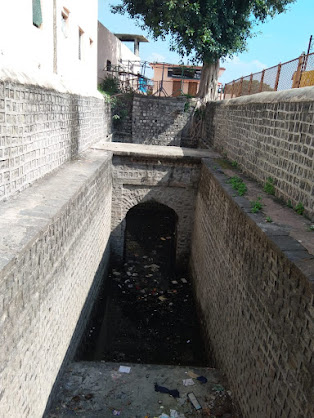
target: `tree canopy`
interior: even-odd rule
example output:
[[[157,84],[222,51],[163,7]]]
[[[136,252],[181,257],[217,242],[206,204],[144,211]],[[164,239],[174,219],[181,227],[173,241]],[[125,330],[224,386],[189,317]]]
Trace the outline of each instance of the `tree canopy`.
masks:
[[[272,17],[285,11],[288,4],[292,3],[296,0],[121,0],[120,4],[111,8],[116,13],[127,13],[141,23],[142,27],[148,28],[155,39],[159,37],[163,38],[168,34],[172,35],[171,49],[177,51],[182,57],[187,55],[194,61],[201,61],[207,63],[214,63],[221,58],[229,57],[238,52],[245,50],[247,38],[252,37],[254,26],[257,22],[263,22],[268,16]]]

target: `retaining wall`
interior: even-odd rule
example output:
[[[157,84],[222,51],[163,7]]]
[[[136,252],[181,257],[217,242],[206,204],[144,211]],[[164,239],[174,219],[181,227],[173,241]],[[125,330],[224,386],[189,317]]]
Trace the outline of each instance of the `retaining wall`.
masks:
[[[60,166],[65,162],[76,157],[78,153],[84,151],[94,143],[103,140],[110,140],[111,124],[110,105],[100,98],[79,96],[71,93],[61,92],[40,86],[23,84],[10,80],[0,81],[0,200],[24,189],[38,179]]]
[[[80,160],[67,163],[55,173],[39,181],[14,199],[1,203],[0,233],[4,244],[0,249],[0,336],[1,340],[0,361],[0,416],[12,418],[23,417],[42,417],[51,390],[62,365],[73,355],[83,331],[108,262],[111,213],[111,155],[102,151],[91,151],[81,156]]]
[[[243,171],[264,185],[267,178],[272,176],[275,185],[276,195],[286,201],[290,200],[293,206],[302,202],[309,217],[314,220],[314,87],[307,87],[288,91],[262,93],[229,100],[208,103],[205,111],[203,131],[201,138],[203,144],[213,147],[226,154],[229,159],[237,162]]]
[[[192,109],[192,107],[185,97],[181,97],[173,98],[135,95],[133,102],[132,127],[132,142],[139,144],[161,145],[184,146],[192,146],[188,133],[188,124]]]
[[[313,322],[314,258],[296,241],[289,236],[287,231],[273,224],[267,224],[263,215],[250,213],[250,203],[242,197],[234,197],[234,192],[226,182],[226,177],[215,170],[216,164],[208,161],[203,165],[196,204],[194,230],[191,249],[191,269],[195,284],[196,295],[208,344],[212,349],[212,354],[226,375],[239,403],[244,416],[249,418],[272,417],[310,417],[314,416],[313,391],[314,374],[313,365]]]

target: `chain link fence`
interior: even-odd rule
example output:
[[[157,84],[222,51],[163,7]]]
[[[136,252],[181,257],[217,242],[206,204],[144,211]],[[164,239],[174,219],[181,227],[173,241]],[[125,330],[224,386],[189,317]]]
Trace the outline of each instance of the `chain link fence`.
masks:
[[[257,73],[242,77],[229,83],[225,84],[224,95],[225,99],[233,98],[268,91],[278,91],[314,85],[314,53],[306,55],[302,55],[298,58],[292,60],[269,68]]]

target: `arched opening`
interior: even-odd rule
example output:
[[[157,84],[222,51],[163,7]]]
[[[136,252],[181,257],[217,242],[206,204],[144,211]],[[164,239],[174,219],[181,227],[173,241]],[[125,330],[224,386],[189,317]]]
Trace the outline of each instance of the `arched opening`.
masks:
[[[83,359],[119,362],[196,365],[200,366],[206,364],[205,352],[198,321],[191,283],[187,272],[176,271],[176,254],[178,217],[174,210],[163,204],[151,200],[132,207],[125,216],[124,246],[123,262],[120,266],[115,262],[108,279],[110,288],[102,294],[104,299],[99,300],[99,314],[95,314],[94,325],[89,326],[91,348]]]
[[[145,262],[158,266],[158,272],[164,279],[174,275],[176,254],[176,232],[177,216],[174,210],[162,204],[152,200],[147,202],[138,204],[129,210],[126,216],[126,223],[124,253],[124,261],[128,263]]]

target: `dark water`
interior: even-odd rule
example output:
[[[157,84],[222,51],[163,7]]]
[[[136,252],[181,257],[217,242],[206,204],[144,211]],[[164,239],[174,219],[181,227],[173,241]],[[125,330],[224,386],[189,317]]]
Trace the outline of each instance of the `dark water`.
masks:
[[[163,364],[206,365],[203,342],[201,336],[189,278],[185,274],[176,275],[175,268],[176,214],[167,207],[155,204],[137,205],[128,213],[125,248],[125,264],[120,268],[111,269],[106,286],[100,296],[93,320],[86,332],[84,343],[80,350],[80,360],[100,360]]]

